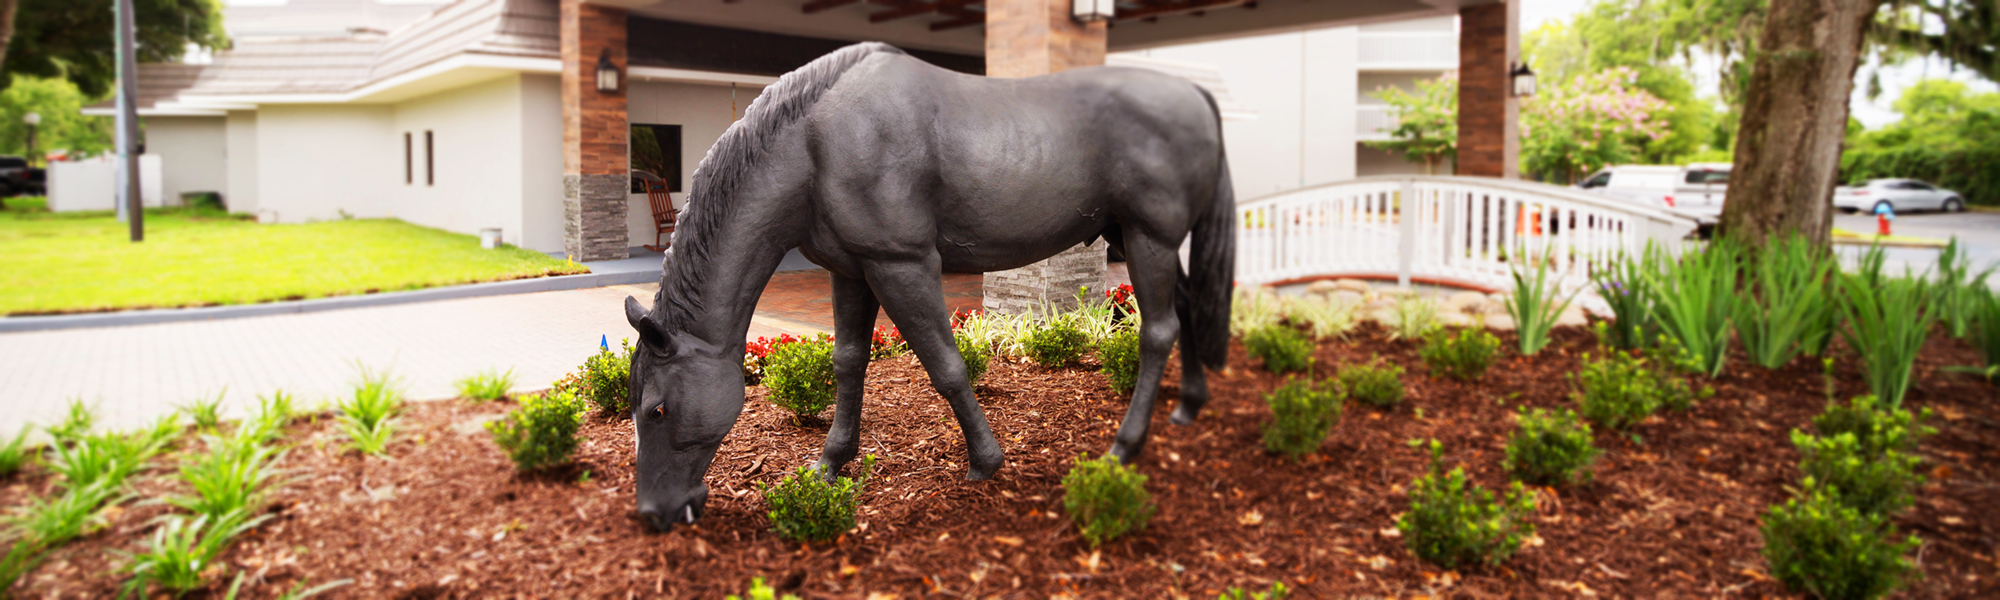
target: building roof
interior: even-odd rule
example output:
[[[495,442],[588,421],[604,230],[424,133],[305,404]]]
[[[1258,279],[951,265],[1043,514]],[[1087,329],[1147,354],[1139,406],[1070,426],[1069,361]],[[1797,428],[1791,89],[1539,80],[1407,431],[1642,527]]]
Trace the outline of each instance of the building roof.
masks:
[[[333,37],[346,35],[354,31],[393,31],[425,17],[436,11],[451,0],[223,0],[224,27],[232,38],[240,41],[261,38]]]

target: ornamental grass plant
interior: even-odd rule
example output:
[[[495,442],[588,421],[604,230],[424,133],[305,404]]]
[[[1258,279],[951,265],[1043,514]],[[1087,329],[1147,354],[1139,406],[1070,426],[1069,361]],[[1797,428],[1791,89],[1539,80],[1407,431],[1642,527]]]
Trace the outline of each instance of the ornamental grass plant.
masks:
[[[459,379],[455,384],[461,398],[482,402],[496,401],[506,398],[518,380],[512,368],[504,372],[490,369]]]
[[[221,423],[222,419],[221,409],[223,398],[226,393],[226,388],[213,396],[198,398],[185,405],[177,407],[178,411],[189,419],[197,428],[205,430],[213,430]]]
[[[1940,254],[1933,272],[1937,292],[1934,296],[1935,311],[1945,331],[1953,338],[1964,338],[1971,334],[1985,297],[1992,295],[1988,282],[1997,267],[1991,266],[1975,274],[1967,253],[1954,235]]]
[[[2000,297],[1989,290],[1981,293],[1975,305],[1976,311],[1972,319],[1971,340],[1982,358],[1983,366],[1973,371],[1985,377],[1989,382],[2000,381]]]
[[[1136,467],[1122,464],[1115,456],[1107,455],[1091,460],[1087,454],[1080,454],[1074,466],[1063,479],[1065,509],[1085,540],[1094,548],[1132,531],[1143,530],[1156,510],[1145,487],[1148,477],[1138,471]]]
[[[1261,286],[1237,286],[1232,293],[1232,305],[1230,315],[1230,334],[1236,337],[1246,337],[1252,333],[1277,324],[1283,316],[1283,307],[1275,292]]]
[[[829,479],[824,473],[809,466],[800,467],[773,486],[758,482],[759,487],[770,507],[768,515],[776,532],[785,539],[804,542],[821,542],[833,540],[855,527],[859,493],[863,491],[876,458],[871,454],[864,457],[859,476],[852,478],[840,476]]]
[[[24,426],[11,441],[5,444],[0,444],[0,480],[3,480],[18,472],[28,459],[35,455],[31,448],[24,444],[33,427]]]
[[[1816,355],[1827,343],[1834,330],[1837,309],[1832,280],[1837,264],[1828,251],[1815,247],[1801,236],[1794,233],[1769,242],[1750,258],[1743,285],[1735,292],[1731,312],[1734,328],[1751,362],[1768,369],[1781,369],[1802,352]]]
[[[165,499],[169,504],[218,522],[231,513],[241,511],[256,512],[262,508],[265,486],[276,474],[273,464],[281,457],[278,450],[262,445],[256,437],[225,438],[213,435],[203,437],[206,452],[185,458],[179,470],[179,479],[193,495],[170,495]]]
[[[1653,300],[1655,293],[1648,287],[1653,278],[1647,276],[1646,267],[1660,263],[1653,255],[1659,252],[1658,247],[1649,244],[1644,254],[1638,256],[1622,255],[1604,268],[1592,272],[1592,278],[1598,294],[1610,307],[1614,318],[1607,328],[1603,339],[1615,348],[1626,350],[1639,350],[1650,344],[1658,334],[1658,324],[1654,316]]]
[[[1360,305],[1337,302],[1324,297],[1307,296],[1296,298],[1287,298],[1285,306],[1285,318],[1291,322],[1304,325],[1309,333],[1317,340],[1337,339],[1343,337],[1357,325],[1356,315]]]
[[[1935,290],[1930,283],[1916,276],[1888,277],[1873,276],[1863,273],[1842,273],[1840,284],[1842,293],[1840,305],[1847,324],[1840,332],[1847,343],[1859,356],[1864,376],[1873,394],[1887,406],[1899,408],[1912,379],[1914,363],[1937,319],[1933,296]],[[1879,248],[1870,253],[1879,254]]]
[[[359,366],[360,379],[353,387],[351,395],[341,400],[337,406],[339,413],[337,423],[350,439],[350,447],[365,454],[382,455],[393,436],[398,415],[402,408],[403,400],[400,388],[386,372],[378,372]]]
[[[1668,257],[1663,253],[1648,253],[1642,273],[1648,280],[1645,285],[1652,294],[1653,313],[1661,332],[1689,354],[1697,372],[1712,377],[1719,375],[1724,367],[1731,330],[1731,310],[1734,303],[1740,253],[1734,244],[1719,242],[1684,253],[1678,257]]]
[[[206,586],[209,574],[218,570],[220,557],[235,538],[271,517],[267,515],[250,518],[248,512],[235,512],[216,518],[201,516],[190,520],[183,516],[169,516],[154,532],[141,553],[128,555],[131,562],[124,568],[131,576],[122,595],[148,596],[149,586],[157,586],[176,596],[183,595]]]
[[[1391,321],[1389,325],[1389,339],[1420,339],[1438,327],[1439,306],[1435,299],[1411,294],[1397,300],[1391,310]]]
[[[1533,356],[1548,344],[1550,332],[1558,318],[1572,303],[1581,289],[1563,295],[1555,279],[1551,278],[1552,266],[1549,260],[1536,261],[1530,277],[1517,267],[1512,269],[1510,274],[1514,283],[1514,290],[1505,303],[1505,308],[1515,323],[1521,356]]]

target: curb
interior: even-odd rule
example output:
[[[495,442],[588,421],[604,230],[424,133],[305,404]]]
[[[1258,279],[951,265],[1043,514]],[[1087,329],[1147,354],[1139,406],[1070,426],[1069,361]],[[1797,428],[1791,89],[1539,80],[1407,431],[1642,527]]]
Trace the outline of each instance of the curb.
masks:
[[[138,325],[305,313],[442,300],[569,290],[657,282],[662,275],[656,269],[622,272],[596,273],[458,285],[417,290],[238,305],[172,309],[153,309],[113,312],[0,318],[0,333],[8,333]]]

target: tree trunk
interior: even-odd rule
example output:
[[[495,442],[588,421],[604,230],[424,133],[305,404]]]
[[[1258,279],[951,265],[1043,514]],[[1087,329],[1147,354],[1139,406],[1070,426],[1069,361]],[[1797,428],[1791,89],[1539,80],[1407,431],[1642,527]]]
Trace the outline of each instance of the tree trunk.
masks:
[[[7,55],[7,50],[15,30],[15,17],[19,0],[0,0],[0,66],[4,66]],[[4,88],[4,82],[0,82],[0,88]]]
[[[1726,238],[1757,247],[1773,236],[1799,233],[1822,248],[1829,240],[1832,212],[1831,201],[1849,114],[1848,106],[1865,30],[1882,0],[1771,0],[1756,62],[1747,89],[1724,210],[1718,227]]]

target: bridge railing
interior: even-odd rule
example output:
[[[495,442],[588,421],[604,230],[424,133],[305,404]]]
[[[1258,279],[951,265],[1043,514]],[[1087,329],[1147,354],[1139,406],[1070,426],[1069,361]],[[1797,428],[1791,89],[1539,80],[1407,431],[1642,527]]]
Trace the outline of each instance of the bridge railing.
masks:
[[[1665,243],[1683,239],[1697,227],[1694,219],[1672,211],[1600,197],[1546,184],[1490,178],[1452,177],[1371,177],[1298,189],[1238,204],[1237,282],[1248,284],[1274,284],[1333,275],[1393,278],[1406,285],[1413,281],[1497,289],[1510,289],[1512,265],[1550,263],[1565,289],[1586,285],[1591,267],[1625,252],[1638,253],[1649,241]]]

